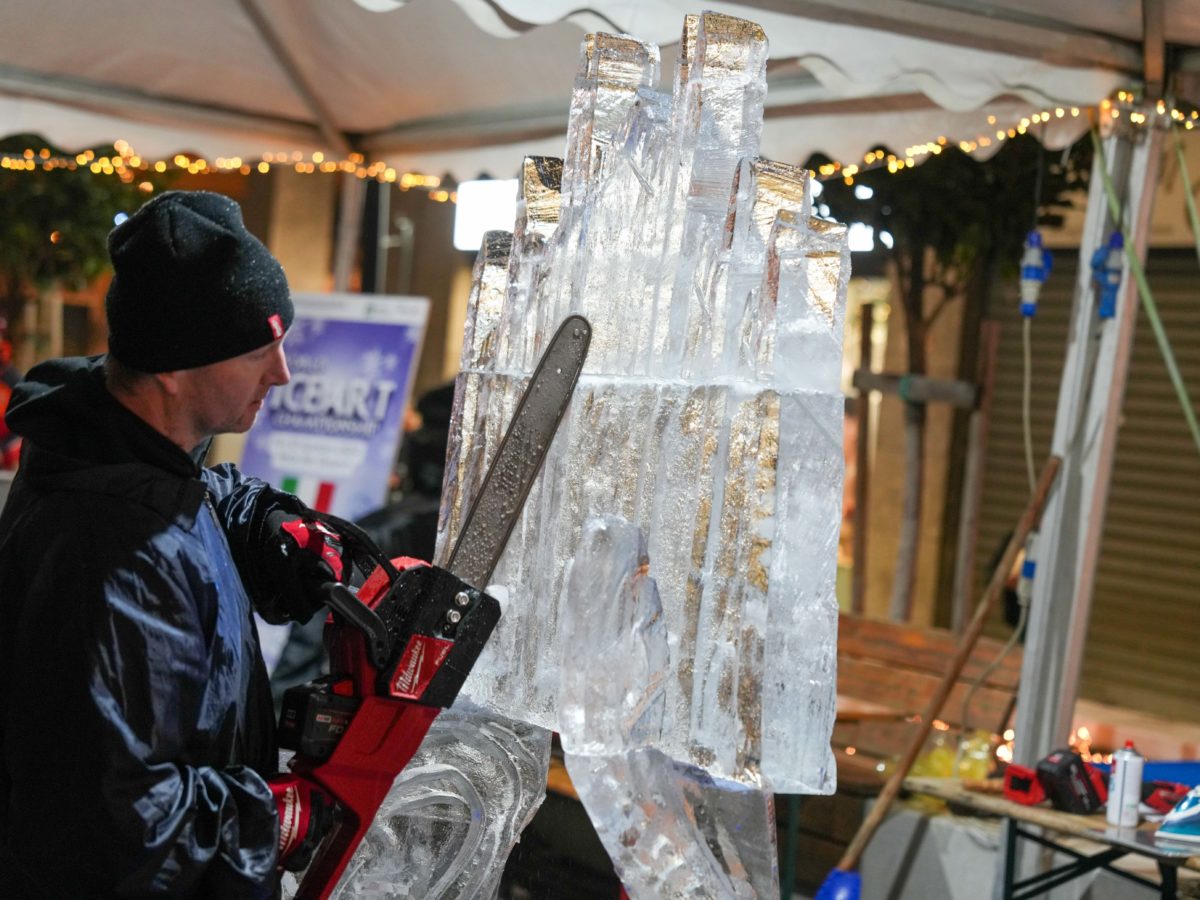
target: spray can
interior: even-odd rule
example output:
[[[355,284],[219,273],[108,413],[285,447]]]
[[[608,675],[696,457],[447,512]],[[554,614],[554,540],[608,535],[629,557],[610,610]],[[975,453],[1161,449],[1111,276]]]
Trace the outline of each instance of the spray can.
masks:
[[[1132,741],[1126,740],[1124,748],[1114,752],[1109,785],[1106,815],[1108,824],[1118,827],[1134,827],[1138,824],[1144,759],[1136,750]]]

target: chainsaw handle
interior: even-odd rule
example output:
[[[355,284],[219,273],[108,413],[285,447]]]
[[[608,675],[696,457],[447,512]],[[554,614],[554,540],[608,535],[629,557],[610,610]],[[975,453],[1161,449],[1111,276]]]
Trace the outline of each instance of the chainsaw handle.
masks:
[[[328,607],[364,634],[371,659],[373,665],[380,669],[385,667],[389,659],[391,647],[391,638],[383,622],[378,615],[343,584],[336,582],[327,582],[321,586],[320,591]]]

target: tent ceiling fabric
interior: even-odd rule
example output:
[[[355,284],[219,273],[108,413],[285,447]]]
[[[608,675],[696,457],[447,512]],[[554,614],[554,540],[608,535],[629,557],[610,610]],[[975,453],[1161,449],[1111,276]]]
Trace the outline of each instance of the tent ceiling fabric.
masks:
[[[866,13],[829,0],[752,0],[696,3],[687,0],[466,0],[156,0],[152,14],[136,0],[46,0],[39,4],[0,0],[0,133],[35,132],[68,149],[125,139],[146,157],[182,152],[255,159],[265,152],[337,150],[329,134],[395,166],[463,177],[513,174],[525,153],[561,154],[579,44],[586,30],[622,31],[662,45],[664,78],[669,78],[685,13],[703,8],[756,20],[772,42],[763,155],[799,163],[815,150],[849,161],[879,142],[898,149],[939,136],[967,140],[986,132],[988,113],[1003,125],[1040,108],[1091,104],[1135,80],[1140,63],[1141,6],[1128,0],[1008,0],[1004,4],[948,0],[877,0]],[[1163,4],[1168,41],[1200,44],[1200,17],[1185,0],[1153,0]],[[1071,128],[1060,125],[1048,144],[1072,139]]]

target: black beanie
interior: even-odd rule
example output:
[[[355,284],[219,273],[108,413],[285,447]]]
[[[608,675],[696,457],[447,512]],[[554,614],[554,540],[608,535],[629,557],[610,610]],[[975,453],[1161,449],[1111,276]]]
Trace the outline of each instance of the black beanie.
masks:
[[[264,245],[245,228],[238,203],[225,196],[209,192],[170,191],[151,200],[109,233],[108,248],[115,272],[106,299],[110,354],[130,368],[149,373],[195,368],[238,356],[263,346],[282,336],[293,321],[293,306],[283,269]]]

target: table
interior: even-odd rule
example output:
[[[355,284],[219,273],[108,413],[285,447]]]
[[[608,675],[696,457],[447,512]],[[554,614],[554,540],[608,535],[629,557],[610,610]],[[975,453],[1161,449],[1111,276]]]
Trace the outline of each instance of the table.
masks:
[[[1118,876],[1158,891],[1163,898],[1175,898],[1177,894],[1177,872],[1180,867],[1200,871],[1200,847],[1157,841],[1154,836],[1155,825],[1147,823],[1140,827],[1119,829],[1108,825],[1103,814],[1086,816],[1061,812],[1046,805],[1026,806],[1006,799],[1001,795],[965,790],[958,778],[908,777],[903,784],[907,790],[932,796],[981,812],[1007,818],[1003,895],[1006,900],[1023,900],[1041,895],[1088,872],[1101,868]],[[1072,857],[1071,862],[1021,880],[1016,880],[1015,865],[1018,838],[1024,839]],[[1161,880],[1157,883],[1112,866],[1113,862],[1132,853],[1153,859],[1159,870]],[[1087,840],[1104,847],[1090,856],[1031,830],[1029,826],[1035,826],[1051,832]]]

